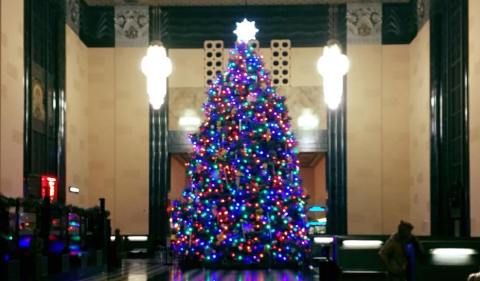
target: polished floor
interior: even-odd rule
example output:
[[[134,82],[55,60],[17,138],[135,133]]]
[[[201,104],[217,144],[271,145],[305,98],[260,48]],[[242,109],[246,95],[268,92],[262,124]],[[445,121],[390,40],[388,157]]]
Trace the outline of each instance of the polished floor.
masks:
[[[298,272],[287,270],[215,270],[197,269],[185,271],[181,271],[175,267],[162,265],[161,261],[144,259],[131,259],[124,260],[121,269],[107,273],[101,273],[88,277],[78,278],[72,277],[68,280],[91,281],[169,281],[219,281],[223,280],[228,281],[285,281],[291,280],[300,281],[305,281],[318,280],[318,276],[315,276],[314,272]]]

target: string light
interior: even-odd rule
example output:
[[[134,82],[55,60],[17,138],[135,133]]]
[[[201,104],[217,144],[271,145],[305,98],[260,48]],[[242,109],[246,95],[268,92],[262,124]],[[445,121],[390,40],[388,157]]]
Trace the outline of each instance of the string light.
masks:
[[[192,159],[187,166],[188,184],[182,195],[182,201],[174,201],[169,210],[172,216],[172,228],[174,235],[172,242],[173,249],[181,258],[210,263],[227,262],[237,264],[255,264],[271,262],[281,264],[291,263],[296,264],[302,263],[308,253],[310,243],[306,233],[305,201],[306,197],[298,176],[299,164],[297,157],[296,142],[291,130],[291,126],[284,98],[276,93],[276,89],[271,86],[269,74],[264,68],[262,60],[251,46],[241,39],[231,51],[227,70],[207,91],[208,99],[204,106],[205,121],[201,124],[198,132],[190,136],[193,146]]]

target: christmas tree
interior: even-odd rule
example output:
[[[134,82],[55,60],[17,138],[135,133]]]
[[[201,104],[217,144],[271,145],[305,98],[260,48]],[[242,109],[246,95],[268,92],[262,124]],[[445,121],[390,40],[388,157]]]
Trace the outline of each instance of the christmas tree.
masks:
[[[200,127],[199,132],[191,136],[193,151],[191,160],[187,166],[188,185],[183,193],[182,200],[174,202],[171,209],[173,238],[172,246],[177,256],[185,260],[209,263],[281,265],[301,264],[309,250],[309,240],[306,233],[305,196],[299,177],[299,166],[295,139],[292,133],[284,97],[277,94],[270,81],[268,72],[264,68],[262,58],[248,42],[255,34],[254,22],[245,21],[237,24],[236,32],[239,38],[234,49],[230,50],[228,70],[209,87],[207,101],[204,105],[205,120]]]

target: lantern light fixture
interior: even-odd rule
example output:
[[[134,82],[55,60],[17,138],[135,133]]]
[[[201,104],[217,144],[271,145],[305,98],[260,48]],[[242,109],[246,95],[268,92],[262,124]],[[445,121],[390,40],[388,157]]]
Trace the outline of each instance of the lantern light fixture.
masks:
[[[341,53],[340,44],[335,40],[330,40],[324,48],[323,50],[323,54],[319,59],[317,63],[317,70],[323,79],[323,84],[324,98],[325,102],[330,109],[333,110],[337,109],[342,100],[343,92],[343,78],[348,72],[350,65],[348,57]]]
[[[160,42],[155,42],[150,46],[148,47],[146,56],[143,57],[141,64],[141,69],[147,80],[147,93],[149,97],[149,101],[153,109],[156,110],[160,109],[164,101],[167,91],[167,77],[172,73],[172,64],[170,58],[167,57],[166,50]]]

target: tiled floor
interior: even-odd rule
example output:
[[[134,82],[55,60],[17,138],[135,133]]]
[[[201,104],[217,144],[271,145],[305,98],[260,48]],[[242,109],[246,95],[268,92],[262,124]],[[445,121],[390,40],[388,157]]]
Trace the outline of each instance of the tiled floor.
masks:
[[[121,269],[115,271],[110,273],[101,273],[87,278],[73,279],[69,280],[90,281],[167,281],[219,281],[223,280],[228,281],[285,281],[291,280],[300,281],[309,281],[318,280],[318,276],[315,278],[314,272],[298,272],[287,270],[216,270],[197,269],[182,271],[174,267],[162,265],[159,261],[151,260],[144,260],[137,259],[133,260],[125,260]]]

